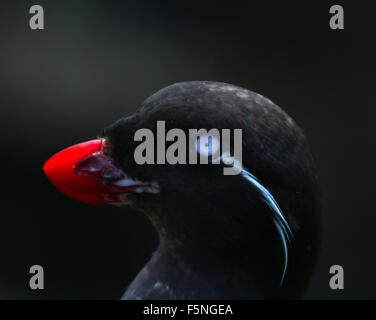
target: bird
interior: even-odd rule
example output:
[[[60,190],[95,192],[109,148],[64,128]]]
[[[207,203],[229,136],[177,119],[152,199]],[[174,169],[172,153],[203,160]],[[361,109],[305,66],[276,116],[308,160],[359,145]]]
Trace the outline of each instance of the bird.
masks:
[[[148,217],[158,233],[158,247],[127,289],[121,299],[131,300],[250,299],[303,299],[313,273],[321,245],[321,195],[315,161],[303,131],[289,115],[269,99],[260,94],[232,84],[213,81],[185,81],[172,84],[158,91],[146,99],[133,114],[126,116],[106,127],[97,138],[62,150],[47,160],[43,167],[45,174],[56,187],[69,196],[84,202],[98,204],[114,204],[123,207],[131,207]],[[141,145],[136,133],[144,129],[156,136],[161,120],[167,130],[178,129],[187,134],[192,129],[241,130],[241,159],[237,159],[231,152],[223,153],[219,147],[217,161],[210,157],[208,163],[159,163],[153,153],[148,163],[138,164],[134,152]],[[228,159],[232,160],[232,166],[241,165],[238,174],[224,175],[224,168],[230,166]],[[165,147],[171,146],[176,139],[171,138],[164,141]],[[199,138],[192,152],[201,152]],[[159,148],[154,140],[149,147]],[[191,152],[192,145],[188,144],[186,154]]]

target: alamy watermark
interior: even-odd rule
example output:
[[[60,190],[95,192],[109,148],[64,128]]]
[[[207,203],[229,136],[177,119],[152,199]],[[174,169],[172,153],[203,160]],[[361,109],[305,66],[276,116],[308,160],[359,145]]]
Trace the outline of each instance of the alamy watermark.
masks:
[[[29,21],[29,25],[32,30],[43,30],[44,28],[44,10],[42,6],[40,5],[32,5],[29,10],[29,13],[32,14],[32,15]]]
[[[340,265],[332,265],[330,268],[329,273],[332,274],[329,281],[329,285],[332,290],[343,290],[344,288],[344,270],[342,266]]]
[[[40,265],[32,265],[29,270],[29,273],[32,274],[32,275],[29,281],[29,285],[32,290],[40,289],[44,289],[44,270],[42,266]]]
[[[344,28],[344,11],[343,6],[339,5],[332,5],[329,10],[329,13],[332,14],[329,21],[329,25],[332,30],[343,30]]]
[[[212,129],[208,130],[204,129],[189,129],[187,138],[186,132],[178,128],[171,129],[166,132],[164,121],[157,121],[157,127],[156,138],[152,130],[145,128],[140,129],[135,132],[134,141],[141,143],[135,148],[134,157],[135,162],[140,165],[147,164],[169,164],[173,165],[178,164],[218,164],[222,163],[226,165],[223,169],[223,175],[236,175],[240,173],[242,169],[242,129]],[[166,142],[170,143],[166,150]],[[155,151],[155,145],[157,150]]]

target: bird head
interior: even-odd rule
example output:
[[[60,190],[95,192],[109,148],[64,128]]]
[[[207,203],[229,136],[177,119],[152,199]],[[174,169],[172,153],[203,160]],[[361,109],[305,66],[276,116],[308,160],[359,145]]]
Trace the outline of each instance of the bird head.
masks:
[[[70,147],[58,153],[47,161],[44,167],[45,174],[57,188],[75,199],[94,204],[107,203],[133,207],[149,216],[159,233],[161,241],[194,256],[226,256],[229,261],[238,259],[246,265],[257,258],[260,262],[259,272],[267,264],[278,264],[280,272],[271,276],[271,282],[279,285],[288,273],[293,280],[297,268],[311,269],[317,250],[320,223],[319,216],[320,207],[315,166],[303,132],[285,112],[268,99],[258,94],[239,87],[223,83],[204,81],[181,82],[167,87],[145,100],[135,113],[119,120],[105,129],[99,138]],[[217,129],[220,134],[225,130],[230,130],[230,146],[225,155],[219,138],[199,134],[190,140],[191,129],[195,131]],[[179,140],[179,136],[167,134],[176,128],[186,138],[182,148],[170,148]],[[196,154],[198,160],[204,152],[207,157],[207,163],[190,163],[190,155]],[[236,154],[235,130],[241,129],[240,156]],[[150,161],[140,164],[136,156],[137,152]],[[183,160],[171,164],[166,158],[169,151],[172,158]],[[224,169],[238,167],[234,174],[226,175]],[[300,287],[305,287],[307,276],[303,274]],[[139,132],[146,129],[144,136],[140,139]]]

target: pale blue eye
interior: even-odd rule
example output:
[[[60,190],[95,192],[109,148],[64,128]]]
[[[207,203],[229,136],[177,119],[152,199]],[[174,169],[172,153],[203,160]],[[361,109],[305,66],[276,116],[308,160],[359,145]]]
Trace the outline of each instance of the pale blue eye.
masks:
[[[216,137],[208,135],[202,135],[204,136],[200,136],[197,138],[197,142],[196,149],[199,154],[203,156],[208,156],[212,157],[214,156],[218,156],[220,149],[220,143],[218,139]]]

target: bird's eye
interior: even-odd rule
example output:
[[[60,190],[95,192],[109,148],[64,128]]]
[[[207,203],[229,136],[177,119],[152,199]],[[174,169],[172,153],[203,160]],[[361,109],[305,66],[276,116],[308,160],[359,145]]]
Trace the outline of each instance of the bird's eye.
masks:
[[[205,156],[215,158],[219,156],[220,150],[220,142],[218,138],[218,137],[210,135],[203,135],[197,137],[197,141],[196,148],[197,153],[205,157]]]

